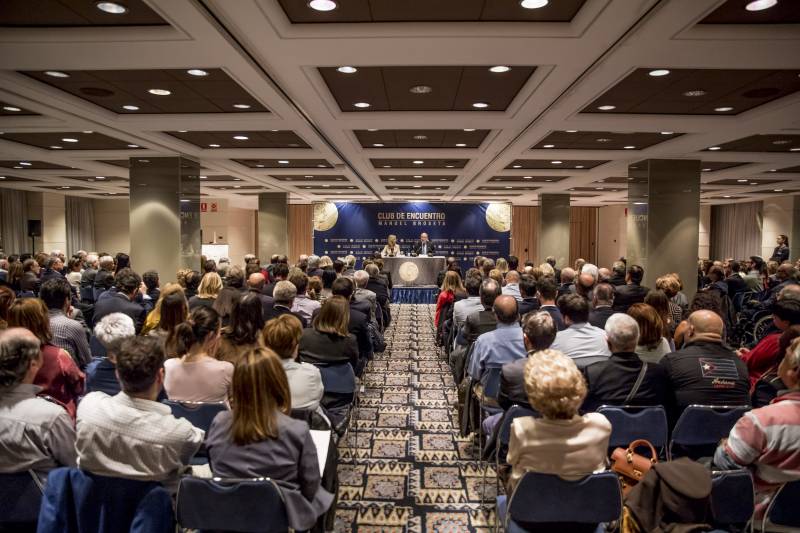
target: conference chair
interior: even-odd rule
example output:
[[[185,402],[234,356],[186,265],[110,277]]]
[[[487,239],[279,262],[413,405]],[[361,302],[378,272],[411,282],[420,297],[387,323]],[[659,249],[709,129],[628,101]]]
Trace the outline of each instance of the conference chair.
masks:
[[[42,500],[42,485],[34,471],[22,471],[24,472],[0,474],[0,532],[35,532]]]
[[[767,532],[772,530],[769,526],[778,526],[777,531],[796,531],[800,530],[800,512],[798,512],[798,502],[800,502],[800,481],[794,481],[781,486],[771,500],[760,524],[760,532]]]
[[[604,415],[612,425],[612,430],[609,442],[609,453],[618,447],[626,448],[633,441],[639,439],[646,439],[657,449],[662,456],[666,456],[668,440],[668,425],[666,413],[662,406],[639,406],[629,405],[617,406],[603,405],[598,408],[597,412]]]
[[[502,412],[502,409],[497,405],[496,400],[499,395],[502,367],[491,367],[486,369],[484,374],[481,379],[481,393],[476,395],[479,402],[478,440],[479,446],[479,460],[482,470],[482,476],[481,505],[483,505],[487,472],[489,467],[488,460],[484,465],[484,447],[488,438],[484,431],[483,424],[486,417]]]
[[[575,533],[594,533],[600,524],[607,523],[619,519],[622,511],[622,500],[618,478],[613,472],[606,472],[590,475],[576,481],[565,480],[556,475],[552,475],[529,472],[522,477],[512,495],[508,499],[501,495],[497,500],[497,512],[504,525],[505,533],[569,531]]]
[[[352,367],[348,362],[343,364],[327,365],[319,364],[315,365],[320,371],[324,391],[321,403],[328,413],[336,433],[340,436],[340,440],[344,438],[349,425],[349,421],[353,420],[356,427],[356,440],[357,438],[357,425],[354,420],[357,415],[359,403],[359,385]],[[355,460],[355,453],[353,459]]]
[[[712,471],[712,489],[710,501],[713,521],[714,526],[725,531],[736,530],[742,531],[754,513],[754,488],[752,478],[748,470],[732,470],[730,471]]]
[[[169,406],[173,415],[177,418],[183,418],[187,420],[194,426],[208,433],[211,424],[216,415],[229,408],[222,402],[194,402],[169,400],[167,399],[162,402]],[[191,461],[192,465],[208,464],[208,456],[205,447],[204,442]]]
[[[40,511],[37,533],[89,532],[106,533],[125,531],[132,533],[175,533],[174,516],[170,494],[159,482],[143,481],[95,475],[76,468],[63,467],[52,470],[48,476]]]
[[[673,430],[668,452],[669,459],[685,456],[695,460],[713,455],[719,441],[729,435],[731,429],[742,415],[750,410],[750,406],[726,406],[690,405],[684,411],[679,418]]]
[[[193,477],[183,477],[180,482],[176,502],[178,524],[181,528],[201,531],[216,530],[261,533],[284,533],[289,530],[288,520],[282,494],[275,482],[269,478],[259,478],[205,479]]]

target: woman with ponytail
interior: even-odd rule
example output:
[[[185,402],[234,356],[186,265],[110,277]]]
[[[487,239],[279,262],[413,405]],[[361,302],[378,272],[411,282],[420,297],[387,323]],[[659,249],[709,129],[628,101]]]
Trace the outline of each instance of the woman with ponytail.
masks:
[[[220,335],[220,319],[216,311],[207,307],[199,307],[193,310],[188,320],[178,325],[172,336],[178,357],[165,361],[165,376],[164,387],[169,399],[179,401],[206,402],[220,402],[228,400],[234,367],[230,362],[216,360],[215,355]]]

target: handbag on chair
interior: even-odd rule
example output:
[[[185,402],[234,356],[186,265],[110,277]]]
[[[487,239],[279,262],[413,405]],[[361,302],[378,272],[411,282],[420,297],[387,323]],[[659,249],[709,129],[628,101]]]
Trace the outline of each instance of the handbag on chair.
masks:
[[[654,446],[648,440],[640,439],[630,443],[627,448],[616,448],[611,455],[612,464],[611,469],[618,475],[624,497],[644,476],[658,460],[658,456]],[[640,446],[645,446],[650,448],[651,457],[648,458],[635,452],[636,448]]]

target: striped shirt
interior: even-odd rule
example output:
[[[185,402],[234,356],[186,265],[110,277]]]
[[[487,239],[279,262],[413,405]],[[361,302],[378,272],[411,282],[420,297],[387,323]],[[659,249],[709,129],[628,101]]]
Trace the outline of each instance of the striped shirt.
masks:
[[[770,405],[747,412],[734,426],[725,445],[725,451],[732,460],[742,466],[749,466],[753,474],[757,492],[766,492],[780,484],[800,479],[800,391],[794,390],[777,397]]]
[[[79,368],[83,368],[91,361],[92,357],[86,333],[80,322],[68,317],[59,309],[51,309],[48,311],[49,317],[49,323],[52,335],[52,344],[63,349],[69,353]]]

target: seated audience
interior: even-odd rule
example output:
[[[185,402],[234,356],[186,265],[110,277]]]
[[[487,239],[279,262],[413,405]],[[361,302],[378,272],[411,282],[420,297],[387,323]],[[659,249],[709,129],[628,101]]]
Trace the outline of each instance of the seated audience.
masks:
[[[4,286],[0,286],[0,330],[3,330],[7,328],[8,311],[11,305],[16,299],[16,294],[11,288]]]
[[[263,330],[263,344],[277,354],[281,359],[287,378],[291,395],[291,405],[293,409],[318,410],[324,391],[319,369],[311,364],[298,361],[299,346],[303,331],[301,322],[291,315],[283,315],[267,322]]]
[[[673,424],[687,406],[694,404],[735,406],[749,404],[749,378],[746,364],[722,341],[723,321],[716,313],[706,310],[692,312],[688,319],[688,326],[685,336],[686,340],[683,348],[667,355],[660,362],[668,372],[672,396],[668,412]]]
[[[76,466],[75,433],[72,419],[60,404],[38,396],[42,389],[34,384],[34,379],[43,364],[39,338],[24,328],[12,328],[0,332],[0,429],[0,474],[31,471],[37,474],[40,482],[44,482],[48,472],[59,466]]]
[[[262,307],[262,316],[266,316],[274,304],[273,298],[263,293],[263,289],[267,280],[262,272],[253,272],[248,277],[247,282],[248,292],[258,294]]]
[[[66,351],[52,344],[52,335],[49,328],[49,323],[46,306],[41,300],[33,298],[15,299],[9,310],[8,327],[20,327],[28,329],[39,339],[41,345],[42,361],[40,368],[34,379],[34,385],[42,387],[41,394],[48,395],[65,407],[72,418],[74,418],[78,399],[83,392],[85,376],[79,369],[74,361]]]
[[[136,335],[133,320],[128,316],[121,313],[113,313],[104,317],[94,328],[94,335],[105,350],[105,357],[95,357],[86,367],[86,393],[98,391],[103,392],[109,395],[114,395],[120,392],[120,385],[116,375],[116,358],[122,341]]]
[[[467,316],[459,335],[458,343],[465,345],[470,345],[474,343],[479,336],[496,328],[497,320],[493,307],[497,297],[501,296],[501,286],[494,279],[486,278],[482,283],[480,287],[480,299],[483,309],[477,312],[473,312]]]
[[[304,317],[299,313],[291,311],[297,294],[297,290],[294,284],[287,280],[277,281],[273,289],[272,294],[274,302],[272,307],[263,317],[265,321],[275,318],[284,314],[291,314],[297,317],[302,322],[304,329],[308,324]]]
[[[578,367],[582,369],[592,363],[606,359],[610,355],[604,331],[588,323],[589,313],[589,305],[587,300],[578,294],[568,294],[559,298],[558,305],[560,311],[564,318],[566,329],[559,331],[552,345],[552,349],[563,353],[573,359]]]
[[[635,350],[638,344],[639,326],[636,320],[629,315],[618,313],[610,316],[606,323],[605,330],[611,355],[608,360],[594,363],[583,369],[587,383],[588,393],[581,410],[587,412],[594,411],[602,405],[634,405],[638,406],[663,405],[668,401],[668,377],[664,368],[657,364],[641,360]]]
[[[159,301],[161,305],[158,314],[158,321],[156,327],[148,334],[159,336],[164,344],[166,357],[169,358],[178,356],[177,349],[176,330],[177,326],[187,320],[189,313],[188,305],[183,289],[175,284],[168,284],[165,288],[163,296]]]
[[[202,280],[202,275],[197,270],[191,270],[186,273],[185,280],[185,286],[184,288],[187,299],[190,299],[198,294],[199,286]]]
[[[797,437],[800,426],[800,340],[795,339],[778,367],[778,374],[787,389],[770,404],[747,412],[737,422],[726,439],[718,447],[714,457],[714,466],[721,469],[747,468],[753,474],[756,496],[756,516],[760,516],[777,489],[783,484],[800,480],[800,449]]]
[[[242,296],[242,292],[236,288],[228,286],[224,286],[220,291],[211,308],[219,315],[223,327],[229,326],[232,311],[235,304]]]
[[[781,379],[778,372],[780,363],[788,352],[795,338],[800,337],[800,325],[795,325],[788,328],[781,335],[779,340],[778,349],[779,356],[775,364],[764,372],[751,388],[751,403],[753,408],[762,407],[771,403],[779,393],[787,388]]]
[[[217,359],[230,362],[235,365],[243,353],[261,346],[261,332],[265,323],[262,312],[261,294],[250,291],[235,302],[231,315],[230,324],[223,329],[218,348],[215,355]]]
[[[48,308],[49,325],[52,335],[52,344],[67,351],[80,369],[85,367],[91,359],[91,353],[87,337],[87,333],[82,324],[68,316],[71,307],[72,291],[68,281],[62,277],[53,277],[42,284],[40,291],[40,297]]]
[[[377,301],[376,294],[372,291],[366,288],[370,276],[363,270],[353,271],[352,279],[355,285],[355,290],[353,296],[353,301],[370,309],[368,315],[371,323],[378,324],[378,314],[379,310],[377,306]],[[379,318],[382,320],[382,316]]]
[[[445,276],[437,299],[435,315],[435,323],[438,327],[448,317],[442,317],[442,313],[446,306],[450,306],[450,312],[452,313],[452,307],[455,301],[456,293],[464,294],[465,290],[461,278],[457,272],[452,271],[448,271]]]
[[[502,294],[509,295],[515,298],[518,302],[522,302],[522,296],[520,288],[520,274],[516,271],[505,271],[501,270],[505,277],[505,284],[502,288]]]
[[[608,283],[599,283],[594,289],[592,297],[592,308],[590,312],[588,321],[591,325],[604,330],[607,319],[615,312],[612,307],[614,299],[614,287]]]
[[[154,270],[150,270],[142,273],[142,280],[146,288],[145,294],[147,294],[153,302],[158,300],[160,296],[160,281],[158,272]]]
[[[168,359],[164,363],[165,376],[164,381],[164,388],[170,400],[197,402],[224,402],[228,400],[234,365],[227,361],[221,361],[215,358],[215,349],[219,341],[220,333],[220,322],[218,314],[212,309],[205,307],[199,307],[192,312],[188,320],[176,326],[175,333],[177,357]]]
[[[500,295],[495,299],[493,308],[497,321],[496,329],[482,334],[476,339],[469,363],[468,372],[474,381],[482,382],[486,371],[492,368],[499,368],[508,363],[526,356],[525,346],[522,329],[519,324],[518,306],[513,296],[507,295]]]
[[[791,326],[800,324],[800,301],[787,299],[776,301],[772,306],[772,319],[777,331],[769,334],[762,338],[752,350],[745,347],[738,350],[737,355],[747,364],[751,387],[753,387],[757,381],[766,370],[775,365],[784,354],[779,348],[779,341],[783,333]]]
[[[668,353],[672,352],[669,342],[665,337],[665,327],[662,319],[654,308],[648,304],[638,303],[629,307],[627,314],[633,318],[638,324],[639,337],[638,344],[635,351],[641,360],[651,363],[658,363]]]
[[[278,282],[287,280],[289,273],[289,268],[287,264],[283,263],[277,263],[273,268],[271,275],[272,282],[266,285],[263,290],[263,293],[270,297],[274,297],[273,292]]]
[[[471,269],[467,273],[464,283],[465,290],[467,294],[467,297],[455,302],[453,308],[453,326],[457,332],[463,325],[467,317],[474,312],[478,312],[484,309],[480,296],[481,285],[482,281],[480,276],[476,270]]]
[[[308,530],[333,502],[334,496],[321,487],[320,469],[316,449],[306,422],[289,417],[292,406],[288,381],[279,358],[269,350],[262,348],[244,354],[234,373],[232,410],[218,414],[210,427],[206,443],[213,475],[224,478],[249,478],[268,477],[280,485],[289,525],[293,529]]]
[[[536,281],[533,276],[527,274],[520,276],[519,287],[521,299],[518,303],[520,316],[523,317],[529,312],[537,310],[540,308],[540,303],[536,296]]]
[[[659,277],[656,281],[656,289],[663,292],[668,299],[668,306],[672,321],[672,336],[677,327],[681,322],[683,318],[684,308],[675,301],[680,293],[681,285],[676,276],[668,275]]]
[[[177,283],[168,283],[159,293],[159,297],[151,311],[150,311],[140,332],[143,335],[149,334],[158,328],[161,321],[161,307],[165,298],[171,294],[180,293],[183,299],[186,299],[183,287]]]
[[[605,469],[608,443],[611,432],[611,424],[602,414],[590,413],[580,416],[578,410],[587,393],[586,383],[574,361],[556,350],[548,349],[534,353],[528,358],[525,369],[525,385],[531,407],[542,414],[542,418],[526,417],[517,418],[512,422],[507,462],[512,467],[507,493],[511,494],[524,473],[529,472],[557,475],[565,479],[575,480]]]
[[[76,447],[80,469],[99,475],[161,482],[173,492],[184,469],[203,441],[204,433],[185,419],[174,418],[167,405],[157,401],[164,379],[164,351],[160,342],[156,337],[139,336],[123,340],[116,358],[116,369],[122,391],[112,397],[102,392],[92,392],[83,398],[78,409]]]
[[[290,273],[288,280],[295,286],[297,293],[292,306],[291,311],[300,315],[303,319],[305,324],[309,323],[314,312],[321,307],[320,303],[308,297],[307,293],[308,277],[303,272],[298,269],[293,269]]]
[[[645,298],[644,303],[651,306],[661,318],[664,328],[664,336],[668,341],[672,339],[675,330],[679,321],[674,321],[670,305],[676,305],[671,303],[666,294],[662,290],[656,289],[648,292]]]
[[[558,290],[554,281],[548,277],[544,277],[537,282],[537,295],[540,305],[540,309],[548,312],[551,316],[558,330],[560,331],[566,328],[561,312],[556,305],[556,297]]]
[[[370,333],[369,310],[365,304],[353,301],[353,295],[355,286],[351,278],[340,277],[334,283],[332,287],[332,294],[335,296],[342,296],[349,304],[349,311],[348,331],[355,336],[359,350],[360,366],[356,369],[359,374],[361,369],[368,359],[372,359],[374,344]]]
[[[643,303],[649,289],[640,285],[644,275],[644,271],[642,267],[638,265],[632,265],[627,269],[626,284],[616,287],[616,290],[613,307],[615,312],[625,313],[630,306],[635,303]]]
[[[682,347],[685,342],[685,334],[689,327],[688,316],[694,312],[700,310],[708,310],[714,312],[723,321],[721,306],[721,302],[719,297],[716,293],[698,291],[693,298],[686,314],[686,319],[682,320],[676,327],[673,340],[676,348]],[[724,330],[724,321],[723,323],[723,332]]]
[[[137,302],[137,297],[140,293],[142,285],[141,277],[131,270],[126,268],[119,271],[113,279],[117,290],[105,298],[98,298],[94,308],[94,319],[95,323],[107,315],[116,312],[121,312],[128,315],[133,319],[136,326],[137,333],[141,331],[147,315],[147,309],[141,304]]]
[[[209,272],[203,276],[197,290],[197,294],[188,299],[189,310],[191,311],[200,306],[213,307],[215,301],[223,287],[222,279],[217,272]]]
[[[349,362],[357,370],[359,358],[359,352],[356,337],[349,332],[350,310],[347,300],[341,296],[333,296],[325,301],[312,323],[312,327],[303,330],[299,346],[299,361],[315,364],[339,364]]]

